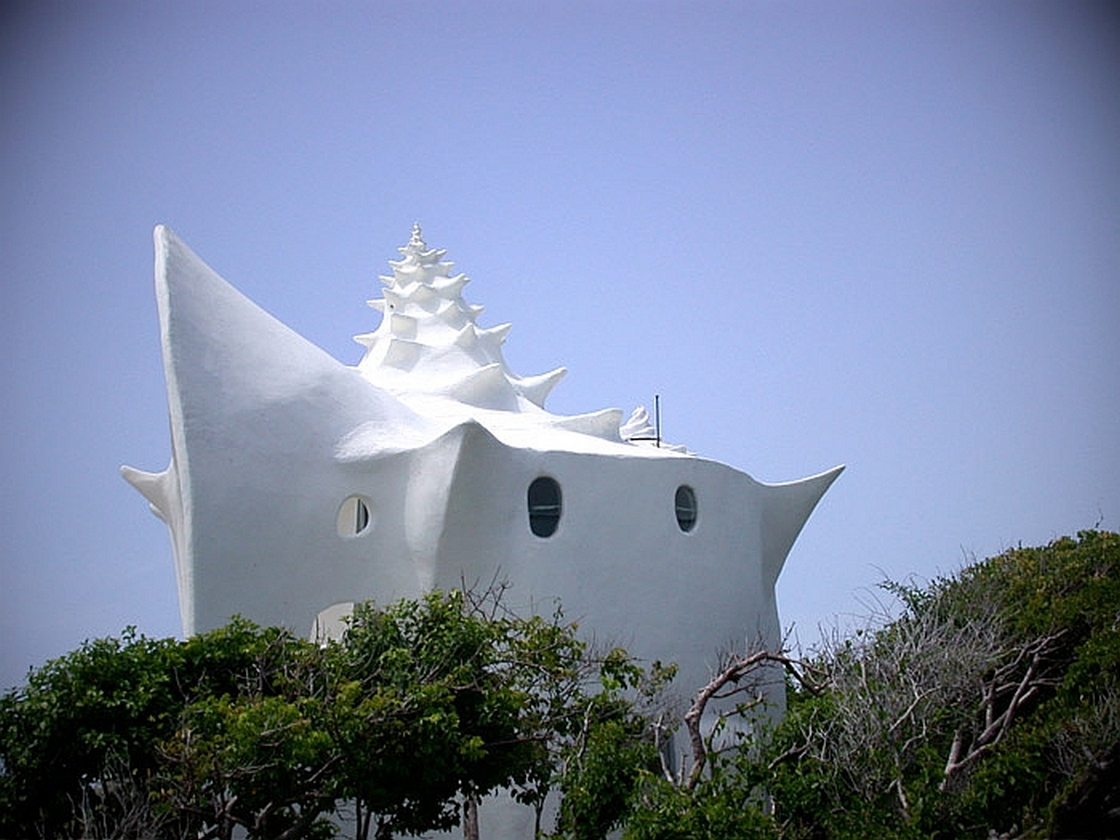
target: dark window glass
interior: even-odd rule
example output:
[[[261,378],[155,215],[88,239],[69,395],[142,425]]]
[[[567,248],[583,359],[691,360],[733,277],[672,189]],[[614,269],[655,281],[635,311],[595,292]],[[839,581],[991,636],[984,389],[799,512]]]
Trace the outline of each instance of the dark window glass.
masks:
[[[529,485],[527,498],[530,527],[533,534],[540,537],[549,537],[556,531],[561,515],[561,491],[558,483],[550,477],[538,477]]]
[[[675,509],[678,525],[683,532],[688,532],[692,530],[697,520],[697,502],[695,494],[692,488],[686,485],[682,485],[677,488],[675,496]]]

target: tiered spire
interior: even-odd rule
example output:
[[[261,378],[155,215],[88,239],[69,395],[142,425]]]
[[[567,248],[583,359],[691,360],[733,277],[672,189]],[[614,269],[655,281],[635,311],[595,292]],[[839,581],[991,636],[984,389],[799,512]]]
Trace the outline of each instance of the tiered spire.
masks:
[[[463,274],[450,274],[453,263],[443,260],[446,250],[428,248],[419,224],[415,223],[408,244],[398,249],[403,259],[389,262],[393,275],[379,277],[384,287],[383,298],[367,302],[382,314],[382,322],[374,332],[354,337],[368,349],[357,369],[371,382],[390,391],[433,394],[484,408],[521,411],[532,405],[542,408],[550,390],[566,372],[562,367],[537,377],[519,378],[508,367],[500,350],[511,327],[507,324],[481,329],[476,322],[484,307],[467,304],[461,293],[469,279]]]

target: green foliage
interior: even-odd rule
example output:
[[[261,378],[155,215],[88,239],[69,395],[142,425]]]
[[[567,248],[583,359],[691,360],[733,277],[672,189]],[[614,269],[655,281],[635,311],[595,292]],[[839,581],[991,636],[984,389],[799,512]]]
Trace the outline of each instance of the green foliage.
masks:
[[[635,784],[640,771],[656,767],[657,757],[653,742],[647,738],[648,728],[644,719],[633,713],[628,704],[607,694],[593,699],[587,704],[588,719],[594,722],[578,742],[578,746],[567,754],[565,770],[560,779],[560,789],[563,795],[557,828],[557,835],[575,840],[596,840],[604,837],[621,823],[630,812]]]
[[[497,788],[522,782],[547,756],[533,737],[538,722],[528,701],[526,667],[541,666],[541,659],[573,668],[573,663],[556,659],[556,650],[541,651],[539,659],[516,658],[516,653],[536,653],[530,642],[540,634],[539,622],[489,616],[469,607],[462,593],[432,593],[420,602],[404,601],[382,610],[367,604],[357,608],[342,642],[330,646],[331,674],[340,691],[332,707],[333,726],[341,748],[338,775],[344,797],[357,800],[364,813],[379,815],[379,831],[411,833],[454,826],[458,819],[458,796],[482,796]],[[572,655],[582,655],[582,647],[572,644],[568,649]],[[564,628],[555,626],[556,635],[565,636]]]
[[[708,757],[705,774],[691,786],[669,779],[664,772],[641,774],[638,781],[637,798],[623,832],[623,840],[720,840],[733,837],[754,840],[776,837],[776,827],[768,812],[768,797],[761,785],[766,779],[765,770],[751,746],[752,740],[746,736],[737,747],[714,753]]]
[[[561,616],[520,618],[501,607],[500,592],[432,594],[420,600],[358,607],[341,639],[321,646],[241,620],[183,642],[136,636],[94,641],[30,674],[27,685],[0,698],[0,836],[179,837],[321,838],[335,831],[328,819],[344,801],[357,807],[357,837],[415,834],[454,826],[463,805],[503,787],[540,814],[551,790],[562,794],[554,837],[593,840],[620,830],[626,840],[725,838],[986,838],[993,832],[1029,837],[1120,835],[1120,535],[1091,531],[1035,548],[1017,548],[924,586],[883,584],[902,603],[901,615],[827,642],[800,664],[779,656],[792,675],[786,718],[769,729],[753,723],[706,735],[708,752],[693,774],[670,768],[652,714],[675,669],[655,663],[646,671],[619,649],[597,656]],[[740,692],[747,668],[725,689]]]
[[[520,618],[503,610],[498,589],[481,595],[432,593],[419,601],[358,605],[342,638],[319,647],[278,628],[261,628],[242,620],[184,641],[150,640],[129,631],[120,639],[96,640],[32,673],[26,686],[0,698],[0,836],[170,837],[231,838],[238,829],[250,838],[326,837],[336,830],[328,819],[344,801],[357,809],[356,837],[416,834],[454,826],[461,804],[505,787],[539,808],[552,787],[572,792],[573,802],[563,807],[572,837],[599,837],[620,819],[629,799],[620,793],[650,756],[643,722],[628,695],[647,697],[672,674],[659,666],[649,676],[621,649],[595,658],[562,616]]]
[[[743,784],[719,784],[707,779],[691,790],[672,783],[660,776],[648,775],[642,780],[640,806],[634,809],[623,833],[624,840],[723,840],[727,838],[740,838],[744,840],[758,840],[775,836],[772,821],[763,812],[762,803],[751,795]]]
[[[1037,548],[1016,548],[923,588],[887,584],[907,608],[900,617],[858,639],[847,639],[822,651],[815,664],[830,675],[826,691],[817,696],[793,695],[789,713],[772,742],[771,761],[778,759],[766,788],[772,792],[783,836],[987,837],[990,831],[1048,835],[1057,829],[1056,820],[1120,737],[1120,535],[1090,531]]]
[[[292,776],[310,761],[308,749],[325,744],[322,734],[307,735],[311,699],[301,681],[321,658],[319,649],[278,629],[261,629],[237,619],[226,627],[185,641],[147,639],[127,630],[121,639],[91,640],[69,655],[50,662],[30,675],[27,686],[0,697],[0,833],[4,836],[80,836],[89,832],[91,819],[107,831],[113,826],[156,823],[175,833],[209,824],[218,826],[217,836],[227,836],[234,824],[255,826],[256,836],[267,836],[280,822],[312,824],[330,797],[301,790]],[[316,812],[306,816],[308,802]]]
[[[46,826],[55,826],[54,815],[69,808],[63,781],[95,774],[107,753],[119,754],[127,764],[151,752],[154,736],[148,723],[163,723],[171,711],[167,682],[161,668],[146,667],[148,660],[159,661],[165,654],[164,645],[137,639],[127,630],[124,639],[88,642],[66,660],[54,660],[30,676],[27,687],[0,698],[0,742],[4,771],[0,778],[0,813],[13,814],[19,810],[42,820]]]
[[[695,786],[654,773],[643,773],[623,836],[634,840],[705,837],[844,838],[986,838],[995,834],[1022,836],[1120,836],[1120,602],[1120,535],[1090,531],[1040,547],[1015,549],[923,586],[888,582],[882,588],[899,598],[901,615],[827,641],[798,671],[812,678],[790,682],[787,716],[775,729],[711,759]]]

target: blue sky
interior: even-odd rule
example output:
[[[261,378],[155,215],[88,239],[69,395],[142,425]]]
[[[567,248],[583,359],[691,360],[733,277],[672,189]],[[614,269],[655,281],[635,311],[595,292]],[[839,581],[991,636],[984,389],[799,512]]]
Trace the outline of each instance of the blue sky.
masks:
[[[29,667],[129,624],[157,637],[179,632],[169,539],[142,499],[116,475],[120,463],[158,471],[170,456],[152,276],[152,226],[166,222],[216,270],[276,316],[348,364],[361,356],[350,336],[374,329],[378,315],[363,305],[415,220],[472,281],[465,296],[487,306],[482,325],[513,322],[505,358],[522,375],[569,367],[548,406],[564,414],[662,401],[665,436],[767,481],[789,480],[847,463],[794,548],[778,586],[782,618],[809,642],[820,623],[854,614],[881,576],[928,578],[1019,543],[1036,544],[1091,526],[1120,529],[1120,21],[1110,5],[1067,2],[881,2],[245,3],[19,2],[5,4],[0,16],[0,687],[19,683]]]

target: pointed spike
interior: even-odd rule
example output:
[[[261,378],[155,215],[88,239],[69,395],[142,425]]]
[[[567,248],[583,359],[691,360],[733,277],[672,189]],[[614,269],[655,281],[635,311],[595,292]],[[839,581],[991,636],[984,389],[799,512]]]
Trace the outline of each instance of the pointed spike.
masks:
[[[386,302],[384,298],[379,299],[366,300],[367,306],[368,306],[378,312],[384,314],[386,307]]]
[[[473,348],[477,344],[479,336],[477,329],[473,324],[466,324],[458,333],[453,343],[457,346],[465,350]]]
[[[501,363],[493,363],[470,373],[452,385],[448,390],[449,395],[465,403],[478,407],[499,410],[516,410],[516,395],[501,367]]]
[[[526,399],[543,409],[548,395],[552,389],[567,373],[567,368],[561,367],[547,373],[536,376],[521,378],[515,382],[517,389]]]
[[[371,350],[378,342],[379,338],[377,334],[373,332],[353,336],[354,341],[364,346]]]
[[[823,495],[844,469],[843,465],[823,473],[793,482],[763,486],[762,532],[764,536],[762,551],[762,567],[765,580],[772,585],[776,582],[788,554],[808,518]]]
[[[432,282],[432,287],[448,297],[456,297],[461,294],[463,287],[469,282],[469,278],[464,274],[459,274],[453,277],[437,278]]]
[[[168,493],[171,467],[159,473],[152,473],[140,470],[123,464],[119,470],[121,476],[147,499],[154,514],[166,521],[169,515],[170,501]]]
[[[504,323],[494,327],[485,329],[480,332],[480,338],[493,343],[494,346],[499,346],[505,342],[512,327],[512,323]]]

